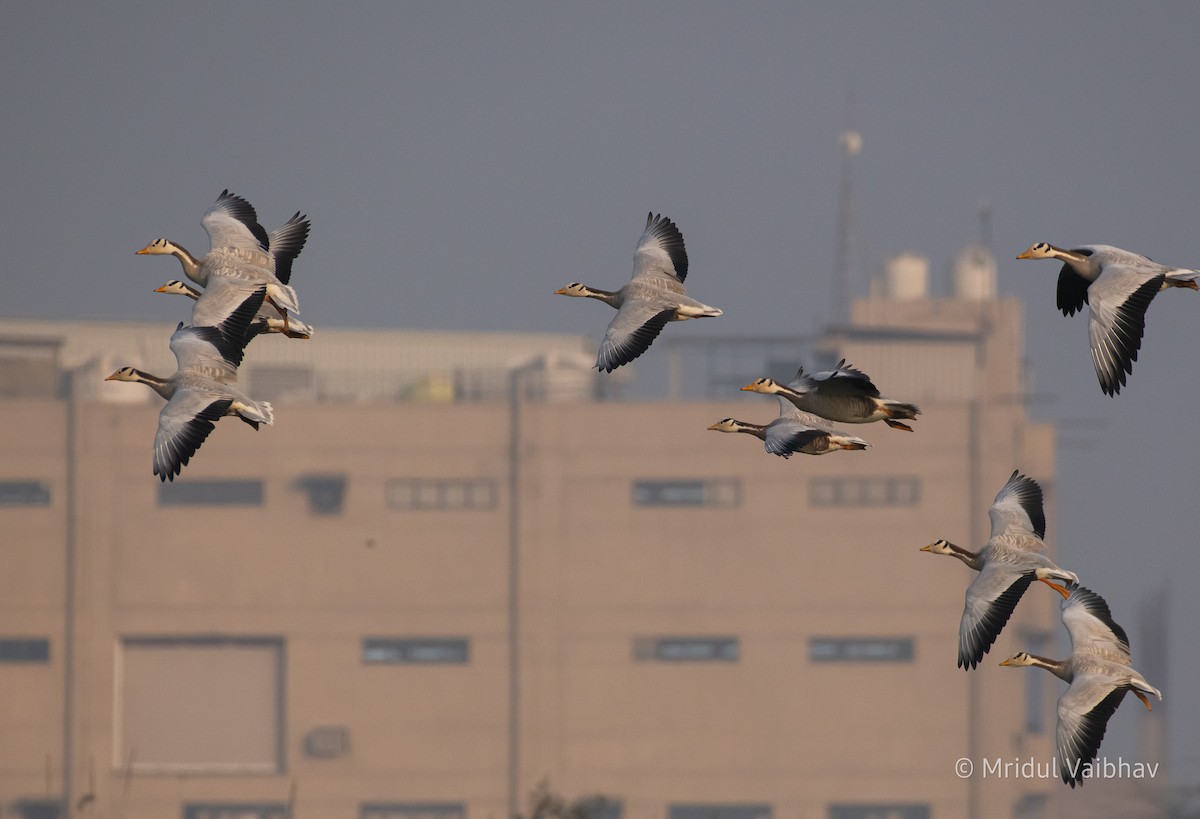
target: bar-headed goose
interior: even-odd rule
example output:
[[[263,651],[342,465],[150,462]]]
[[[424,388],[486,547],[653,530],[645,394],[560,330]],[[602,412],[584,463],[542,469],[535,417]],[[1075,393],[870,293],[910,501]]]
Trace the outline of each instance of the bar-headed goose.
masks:
[[[258,430],[259,424],[273,424],[273,411],[270,403],[254,401],[233,386],[242,349],[229,340],[245,333],[245,321],[254,314],[263,298],[260,291],[238,310],[234,311],[232,321],[240,321],[243,328],[191,327],[180,324],[170,339],[170,347],[177,360],[177,371],[166,379],[129,367],[120,368],[104,380],[144,383],[168,401],[160,412],[153,450],[153,473],[163,481],[172,480],[189,461],[223,415],[235,415]]]
[[[1094,366],[1103,391],[1111,396],[1119,392],[1137,357],[1144,332],[1146,309],[1159,290],[1175,287],[1197,290],[1200,270],[1168,267],[1154,262],[1147,257],[1109,245],[1085,245],[1067,250],[1041,241],[1018,255],[1016,259],[1056,259],[1062,261],[1057,288],[1057,305],[1065,316],[1070,316],[1083,309],[1085,303],[1089,305],[1089,340]]]
[[[795,379],[784,386],[769,378],[761,378],[741,388],[745,391],[777,395],[789,401],[798,409],[840,423],[866,423],[882,420],[890,427],[912,432],[912,427],[897,419],[913,420],[921,412],[916,405],[883,398],[877,388],[864,372],[849,366],[843,358],[832,370],[807,375],[801,367],[797,372]]]
[[[668,322],[721,315],[723,311],[687,297],[683,284],[688,272],[688,260],[682,235],[674,223],[666,217],[649,213],[643,234],[636,247],[632,280],[615,292],[600,290],[575,282],[557,290],[554,294],[597,299],[619,310],[609,325],[598,352],[597,369],[609,372],[635,359],[645,352]]]
[[[171,280],[153,291],[159,293],[185,295],[197,303],[193,307],[191,325],[206,326],[219,321],[229,305],[238,303],[259,287],[237,279],[221,278],[210,280],[210,287],[204,291],[177,280]],[[278,310],[265,303],[259,309],[248,327],[246,343],[261,334],[280,333],[292,338],[307,339],[312,338],[313,328],[296,318],[291,318],[286,325]]]
[[[138,255],[173,255],[179,260],[187,277],[203,287],[209,287],[213,277],[228,277],[267,286],[267,302],[280,311],[286,324],[289,320],[289,313],[299,313],[298,298],[289,283],[292,263],[303,247],[309,230],[309,221],[298,212],[281,228],[269,235],[258,222],[255,210],[247,200],[225,190],[205,213],[201,221],[210,238],[210,251],[204,258],[197,259],[181,246],[166,239],[159,239],[137,251]]]
[[[1076,584],[1063,588],[1051,583],[1063,594],[1061,614],[1071,640],[1072,652],[1067,660],[1053,660],[1021,651],[999,665],[1013,667],[1034,666],[1046,669],[1070,685],[1057,702],[1056,756],[1061,779],[1073,788],[1086,778],[1088,764],[1094,760],[1105,733],[1107,724],[1127,692],[1132,691],[1150,711],[1147,694],[1163,699],[1161,692],[1147,682],[1139,672],[1132,668],[1128,640],[1125,632],[1113,619],[1107,603],[1097,593]]]
[[[760,425],[729,418],[724,419],[708,427],[709,430],[731,433],[745,433],[755,436],[764,442],[764,448],[768,453],[788,458],[793,454],[821,455],[840,450],[864,450],[870,445],[865,441],[829,427],[824,420],[809,413],[801,412],[781,397],[779,401],[780,413],[776,419],[765,425]]]
[[[976,553],[940,538],[920,550],[954,556],[979,573],[967,588],[959,630],[958,666],[965,669],[975,668],[994,643],[1029,585],[1036,580],[1062,580],[1078,582],[1077,574],[1062,569],[1042,553],[1046,526],[1041,488],[1036,481],[1015,470],[996,496],[988,512],[991,525],[990,538],[982,549]]]

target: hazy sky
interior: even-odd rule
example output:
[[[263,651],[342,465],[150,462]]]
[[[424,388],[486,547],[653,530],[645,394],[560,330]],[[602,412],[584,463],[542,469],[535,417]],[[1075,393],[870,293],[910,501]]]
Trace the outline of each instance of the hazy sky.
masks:
[[[1000,292],[1025,301],[1034,414],[1060,422],[1057,538],[1062,562],[1108,599],[1118,620],[1136,634],[1138,602],[1171,579],[1175,655],[1165,691],[1177,780],[1194,780],[1200,757],[1189,738],[1200,733],[1200,667],[1192,631],[1200,622],[1197,474],[1200,439],[1193,422],[1200,398],[1200,294],[1170,290],[1151,305],[1144,347],[1128,388],[1114,400],[1100,394],[1087,350],[1086,318],[1064,319],[1053,304],[1057,264],[1013,261],[1032,242],[1116,244],[1173,264],[1199,266],[1200,3],[822,3],[142,3],[138,4],[6,3],[0,35],[0,87],[3,91],[0,316],[178,320],[178,304],[150,292],[179,268],[132,252],[162,235],[202,254],[208,245],[198,218],[225,186],[250,199],[269,230],[300,208],[313,219],[313,231],[293,279],[312,325],[601,333],[608,315],[549,294],[573,279],[613,289],[625,281],[647,210],[663,211],[679,223],[691,258],[690,292],[727,312],[721,319],[672,327],[668,333],[815,333],[828,320],[839,170],[837,136],[852,118],[865,143],[857,166],[858,292],[887,255],[910,250],[930,256],[935,289],[943,287],[953,255],[979,235],[978,205],[990,204]],[[1145,716],[1132,700],[1113,720],[1115,742]]]

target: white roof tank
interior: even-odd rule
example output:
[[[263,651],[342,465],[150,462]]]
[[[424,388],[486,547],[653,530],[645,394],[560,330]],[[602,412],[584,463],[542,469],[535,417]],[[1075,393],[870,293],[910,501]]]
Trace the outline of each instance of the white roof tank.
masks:
[[[927,257],[909,252],[905,252],[889,258],[885,264],[884,277],[884,297],[893,300],[910,300],[924,298],[928,295],[929,261]]]

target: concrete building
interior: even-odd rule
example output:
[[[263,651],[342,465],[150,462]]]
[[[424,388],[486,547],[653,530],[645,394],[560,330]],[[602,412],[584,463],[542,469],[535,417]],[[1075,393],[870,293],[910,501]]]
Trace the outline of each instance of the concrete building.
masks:
[[[454,390],[405,395],[399,381],[373,396],[335,389],[276,394],[276,425],[258,431],[224,420],[176,481],[162,485],[150,473],[150,448],[160,401],[138,385],[111,385],[155,400],[119,402],[94,389],[105,365],[76,356],[74,390],[59,391],[43,369],[62,365],[77,326],[0,321],[0,369],[6,382],[0,440],[0,816],[219,819],[503,819],[542,780],[569,797],[598,794],[611,800],[601,813],[626,819],[1048,817],[1056,781],[983,775],[986,759],[1052,758],[1055,688],[1049,675],[995,667],[1019,648],[1034,650],[1058,633],[1056,594],[1033,587],[982,667],[968,675],[955,667],[958,623],[969,569],[917,550],[938,536],[978,547],[988,535],[987,505],[1015,467],[1045,486],[1054,543],[1054,430],[1025,416],[1020,305],[975,286],[973,297],[932,298],[910,288],[855,303],[851,323],[820,337],[791,363],[813,367],[843,356],[872,375],[887,395],[923,406],[912,435],[877,425],[856,429],[874,448],[816,457],[771,458],[752,437],[712,434],[705,427],[726,416],[765,422],[776,414],[775,401],[733,390],[723,401],[599,401],[592,386],[556,392],[559,371],[580,384],[574,364],[517,372],[514,403],[497,386],[469,401]],[[523,355],[572,349],[590,358],[590,344],[532,338]],[[258,339],[246,363],[270,347],[319,349],[321,336],[310,342]],[[308,364],[307,384],[333,383],[320,364]],[[450,384],[478,381],[479,371],[463,366]],[[955,775],[961,757],[977,766],[973,776]]]

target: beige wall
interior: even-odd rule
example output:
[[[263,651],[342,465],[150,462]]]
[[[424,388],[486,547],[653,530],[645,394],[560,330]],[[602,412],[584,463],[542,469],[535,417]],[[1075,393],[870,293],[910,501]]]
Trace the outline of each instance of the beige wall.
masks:
[[[983,364],[973,401],[928,400],[912,435],[877,424],[855,429],[873,449],[786,460],[767,455],[755,438],[709,432],[707,425],[728,415],[763,422],[776,414],[775,401],[741,392],[715,403],[525,404],[520,415],[520,787],[524,795],[544,778],[564,794],[604,793],[622,801],[625,818],[662,817],[677,803],[769,803],[775,817],[824,817],[833,802],[930,804],[933,816],[1009,816],[1022,794],[1049,792],[1057,783],[959,780],[953,770],[959,756],[1052,756],[1054,685],[1043,684],[1046,732],[1024,734],[1025,673],[995,667],[1021,647],[1021,630],[1057,632],[1056,595],[1036,584],[981,668],[968,675],[955,667],[958,622],[970,569],[917,549],[939,536],[976,548],[987,535],[986,507],[1015,466],[1045,482],[1053,541],[1053,430],[1028,422],[1016,397],[1019,336],[1009,332],[996,376]],[[96,795],[78,816],[179,817],[184,802],[285,802],[293,787],[297,819],[356,816],[362,802],[465,802],[470,819],[504,816],[507,795],[508,408],[502,404],[280,405],[275,426],[256,432],[230,418],[222,421],[179,480],[262,478],[265,502],[252,507],[162,507],[149,459],[158,406],[87,403],[78,406],[74,795]],[[197,635],[279,638],[283,647],[282,768],[277,774],[134,773],[120,735],[122,639]],[[53,487],[51,507],[0,509],[4,571],[0,579],[5,634],[46,636],[51,640],[50,664],[0,664],[0,817],[20,798],[43,796],[61,789],[63,560],[66,529],[64,403],[9,400],[0,429],[0,478],[36,478]],[[395,478],[491,478],[496,504],[488,510],[404,511],[387,507],[386,483]],[[916,505],[831,507],[809,504],[812,481],[895,476],[919,478],[921,500]],[[467,637],[471,659],[465,664],[363,664],[361,640],[372,637]],[[646,507],[633,504],[633,480],[720,479],[737,483],[741,503],[731,507]],[[912,637],[913,662],[812,662],[812,637]],[[737,662],[667,662],[634,659],[635,638],[736,636]],[[297,479],[310,473],[345,473],[349,482],[341,515],[313,515]],[[304,737],[320,725],[348,728],[348,753],[329,760],[305,755]],[[894,398],[924,400],[873,371],[865,346],[854,359]],[[979,713],[973,735],[967,722],[972,695]]]

